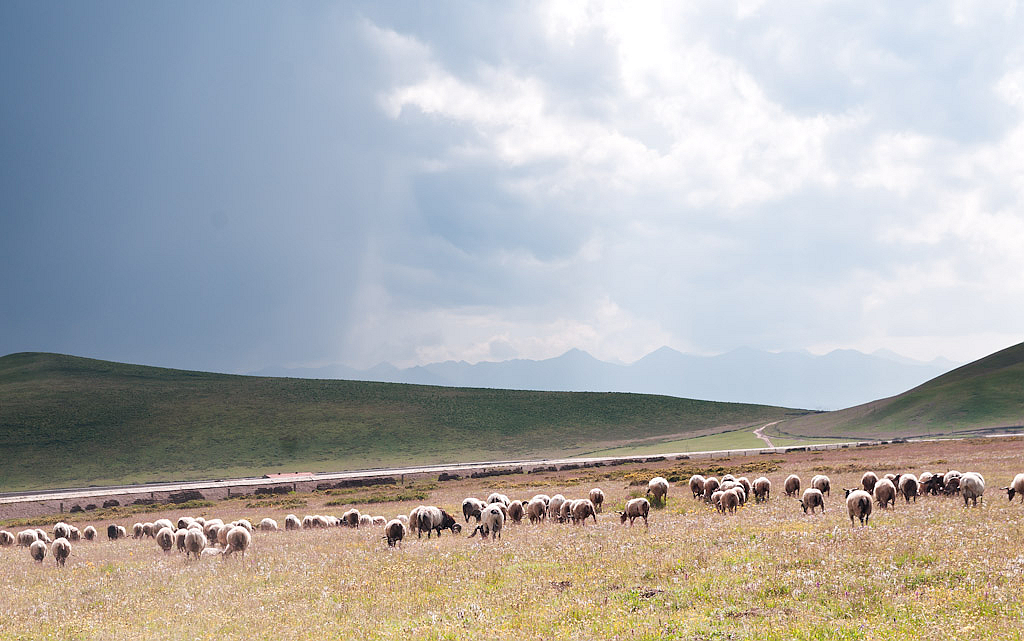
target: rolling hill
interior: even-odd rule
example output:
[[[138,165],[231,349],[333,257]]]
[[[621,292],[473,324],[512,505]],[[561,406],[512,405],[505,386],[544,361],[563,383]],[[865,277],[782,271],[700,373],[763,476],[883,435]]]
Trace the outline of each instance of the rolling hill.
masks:
[[[767,432],[802,436],[872,438],[983,434],[987,432],[1024,430],[1024,342],[958,368],[899,395],[825,414],[808,415],[783,422]]]
[[[619,393],[543,392],[455,388],[404,384],[239,376],[131,365],[55,354],[23,353],[0,357],[0,447],[5,459],[0,469],[0,489],[5,490],[252,475],[275,471],[332,471],[396,465],[568,455],[650,439],[683,438],[731,430],[784,418],[802,412],[770,406],[699,401],[663,396]]]

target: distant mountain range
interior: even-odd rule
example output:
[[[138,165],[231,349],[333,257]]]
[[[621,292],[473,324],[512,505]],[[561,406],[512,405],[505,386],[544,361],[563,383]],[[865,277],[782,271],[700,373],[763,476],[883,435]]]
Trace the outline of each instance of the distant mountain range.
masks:
[[[819,410],[841,409],[899,394],[953,369],[960,365],[942,358],[923,363],[882,349],[869,355],[855,350],[838,350],[819,356],[806,352],[772,352],[743,348],[715,356],[688,355],[664,346],[633,363],[626,365],[604,362],[577,348],[552,359],[470,363],[462,361],[450,361],[400,369],[386,362],[364,371],[339,365],[316,368],[269,368],[253,374],[265,376],[376,381],[464,387],[557,391],[633,392],[717,401],[750,403]]]

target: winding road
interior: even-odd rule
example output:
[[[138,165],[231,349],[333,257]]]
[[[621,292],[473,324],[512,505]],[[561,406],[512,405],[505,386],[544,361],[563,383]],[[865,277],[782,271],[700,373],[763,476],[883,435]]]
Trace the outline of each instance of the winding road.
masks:
[[[764,430],[768,427],[778,424],[781,421],[776,421],[764,425],[757,429],[752,432],[758,438],[765,442],[768,448],[773,448],[774,446],[769,438],[763,434],[763,430]]]

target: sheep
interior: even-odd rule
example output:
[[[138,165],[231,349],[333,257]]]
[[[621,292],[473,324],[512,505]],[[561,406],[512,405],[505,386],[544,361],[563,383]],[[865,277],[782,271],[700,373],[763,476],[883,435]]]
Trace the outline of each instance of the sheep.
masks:
[[[47,546],[45,542],[37,539],[29,546],[30,555],[37,563],[41,563],[45,558],[47,551]]]
[[[796,497],[796,495],[800,492],[801,486],[801,478],[795,474],[791,474],[784,480],[784,492],[786,496]]]
[[[107,535],[109,540],[116,540],[120,538],[127,538],[127,532],[123,526],[119,526],[115,524],[112,524],[107,526]]]
[[[244,561],[244,554],[251,544],[252,536],[248,529],[243,526],[235,525],[229,530],[226,536],[226,546],[223,554],[225,557],[230,555],[235,552],[240,552]]]
[[[556,494],[549,498],[547,505],[547,516],[553,520],[558,521],[561,508],[566,499],[562,494]]]
[[[771,489],[771,481],[766,477],[762,476],[755,479],[752,485],[752,488],[756,502],[764,502],[769,501]]]
[[[305,515],[301,522],[303,529],[311,529],[317,526],[316,521],[314,516],[310,515]],[[342,520],[345,521],[345,515],[343,515]],[[356,526],[358,521],[358,517],[356,520]]]
[[[408,516],[403,514],[399,514],[396,518],[400,521],[408,528],[409,524],[409,518]]]
[[[169,552],[174,545],[175,533],[170,527],[162,527],[157,533],[155,537],[157,543],[164,552]]]
[[[348,527],[358,528],[360,525],[360,514],[359,510],[355,508],[351,508],[344,513],[341,517],[342,524]]]
[[[260,521],[259,528],[262,531],[276,531],[279,529],[278,524],[275,519],[269,518],[265,518]]]
[[[508,508],[508,517],[515,523],[520,523],[524,517],[525,511],[523,502],[519,501],[513,501]]]
[[[486,503],[488,505],[496,503],[501,503],[507,507],[511,502],[511,501],[507,495],[496,492],[490,494],[487,498]]]
[[[535,497],[527,504],[526,511],[527,516],[531,524],[536,524],[544,521],[546,514],[546,506],[543,499],[538,497]]]
[[[66,523],[62,522],[57,522],[53,527],[53,538],[56,539],[61,538],[70,539],[71,534],[71,530],[70,526]]]
[[[670,486],[668,481],[662,477],[658,476],[651,479],[648,484],[647,494],[652,496],[653,503],[658,504],[665,504]]]
[[[411,510],[408,516],[409,522],[407,526],[410,533],[416,533],[419,537],[419,512],[427,506],[421,505]]]
[[[200,558],[208,556],[219,556],[223,554],[224,550],[212,547],[207,547],[202,550],[200,554]]]
[[[695,500],[703,496],[704,492],[704,484],[705,480],[703,476],[699,474],[695,474],[689,478],[689,486]]]
[[[711,496],[720,488],[721,482],[715,477],[707,477],[704,482],[704,498],[705,502],[711,502]]]
[[[620,522],[624,525],[628,517],[631,528],[636,518],[643,518],[645,526],[649,525],[648,520],[648,516],[650,508],[650,502],[645,498],[641,497],[629,500],[625,506],[625,510],[617,513],[620,515]]]
[[[861,484],[863,489],[870,494],[873,492],[875,486],[878,481],[877,475],[874,472],[868,471],[861,476]]]
[[[397,543],[399,547],[406,534],[406,527],[401,520],[396,518],[389,521],[384,528],[385,538],[387,541],[389,547],[395,547]]]
[[[461,531],[461,527],[449,513],[439,507],[433,506],[421,506],[418,513],[418,531],[417,535],[419,539],[422,532],[426,531],[429,539],[434,530],[440,538],[441,529],[450,529],[453,534],[457,534]]]
[[[717,490],[712,494],[710,502],[720,513],[724,513],[725,509],[722,501],[725,491],[721,490]]]
[[[208,541],[202,529],[189,528],[186,533],[185,541],[186,559],[193,555],[198,560],[201,556],[202,552],[206,548]]]
[[[590,499],[580,499],[573,502],[571,509],[572,518],[575,523],[585,525],[587,517],[592,517],[596,525],[597,522],[596,514],[597,512],[596,507]]]
[[[75,526],[70,526],[70,533],[69,542],[76,542],[80,540],[82,535],[80,530]]]
[[[324,515],[314,515],[312,518],[313,527],[322,529],[326,529],[330,527],[333,523],[332,518]]]
[[[738,492],[742,491],[740,487],[736,487],[722,493],[721,500],[721,511],[724,513],[735,513],[740,504],[740,500]]]
[[[0,530],[0,547],[7,547],[11,546],[16,542],[16,538],[11,532],[4,530]]]
[[[871,495],[866,491],[861,489],[845,490],[848,512],[851,523],[851,528],[854,527],[854,518],[859,519],[862,526],[867,525],[873,507]]]
[[[911,498],[913,498],[915,503],[918,495],[919,484],[917,478],[914,474],[909,473],[901,475],[898,487],[900,493],[905,497],[905,502],[909,503]]]
[[[244,518],[233,522],[232,524],[233,526],[244,527],[248,531],[250,535],[254,533],[254,528],[250,521]]]
[[[83,536],[85,540],[91,541],[95,540],[97,536],[97,532],[94,526],[88,525],[83,530]]]
[[[170,528],[173,532],[176,528],[174,523],[164,517],[153,522],[155,528],[153,533],[158,533],[160,529],[165,527]]]
[[[155,535],[154,524],[150,522],[143,523],[143,536],[149,537],[151,538]]]
[[[544,504],[546,509],[551,499],[551,497],[545,494],[536,494],[530,501],[537,500],[541,500]]]
[[[576,501],[575,499],[573,500],[567,500],[563,502],[560,508],[559,515],[559,522],[568,522],[572,515],[572,507]]]
[[[470,539],[479,532],[484,540],[489,534],[493,540],[501,538],[501,533],[505,520],[504,513],[495,505],[489,505],[481,514],[481,521],[470,536]]]
[[[372,525],[376,527],[380,527],[385,526],[388,520],[383,516],[371,516]]]
[[[27,529],[19,532],[17,536],[18,545],[24,547],[29,547],[39,539],[38,534],[35,529]]]
[[[896,490],[894,485],[890,480],[883,478],[876,483],[873,494],[875,500],[881,508],[885,509],[890,504],[895,508]]]
[[[982,496],[985,490],[985,481],[981,474],[973,472],[969,472],[963,474],[960,478],[960,490],[964,500],[965,507],[967,507],[969,500],[973,501],[972,507],[977,507],[978,501]]]
[[[187,533],[187,528],[177,529],[174,533],[174,541],[177,551],[181,552],[185,552],[186,548],[185,541]]]
[[[57,537],[51,545],[50,551],[55,560],[57,566],[61,567],[65,566],[67,558],[71,555],[71,545],[68,539],[64,537]]]
[[[373,517],[367,514],[360,514],[359,521],[359,528],[372,527],[373,525]]]
[[[938,473],[924,472],[919,478],[919,490],[922,495],[926,494],[937,495],[945,489],[943,485],[943,475]]]
[[[1001,489],[1007,491],[1008,495],[1008,500],[1012,502],[1013,499],[1016,494],[1021,494],[1021,502],[1024,502],[1024,472],[1016,475],[1009,486],[1000,488]]]
[[[195,519],[191,517],[187,516],[183,516],[178,519],[177,524],[177,529],[187,529],[190,524],[195,523]]]
[[[462,509],[466,524],[472,516],[479,524],[481,515],[482,510],[486,508],[487,504],[480,500],[473,497],[466,497],[462,503]]]
[[[960,482],[962,475],[958,470],[949,470],[943,476],[943,485],[945,489],[946,495],[960,494]]]
[[[804,492],[801,499],[799,499],[805,515],[809,509],[813,515],[815,507],[820,507],[823,514],[824,510],[824,498],[820,489],[814,488],[807,488]]]
[[[44,541],[48,545],[53,541],[46,532],[40,528],[36,528],[35,530],[37,534],[37,539]]]
[[[811,487],[820,490],[822,493],[830,496],[830,480],[828,476],[819,474],[813,477],[811,483]]]
[[[303,528],[301,522],[296,515],[290,514],[285,517],[285,530],[299,530]]]
[[[724,483],[728,481],[736,481],[735,477],[731,474],[726,474],[722,477],[721,482]]]
[[[601,512],[605,496],[604,492],[599,488],[594,488],[589,491],[588,497],[595,507],[596,512]]]

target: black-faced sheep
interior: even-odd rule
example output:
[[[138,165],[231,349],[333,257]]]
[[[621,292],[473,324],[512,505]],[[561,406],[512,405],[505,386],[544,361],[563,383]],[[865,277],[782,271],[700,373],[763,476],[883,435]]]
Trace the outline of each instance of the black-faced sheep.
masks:
[[[846,490],[846,500],[851,526],[853,528],[855,518],[860,520],[862,526],[867,524],[873,508],[872,498],[870,494],[864,490],[860,489],[854,490]]]
[[[202,529],[188,528],[185,539],[186,559],[194,555],[197,560],[200,558],[203,551],[207,545],[207,538]]]
[[[47,551],[47,546],[45,542],[37,539],[38,540],[33,541],[29,547],[30,555],[37,563],[41,563],[45,558]]]
[[[109,540],[115,540],[127,537],[127,533],[124,527],[118,525],[112,524],[107,526],[107,535]]]
[[[768,501],[770,497],[771,487],[771,483],[769,479],[763,476],[762,476],[754,480],[752,486],[752,490],[755,498],[755,502],[761,502]]]
[[[693,498],[696,499],[703,497],[704,493],[704,486],[705,478],[699,474],[692,475],[689,480],[689,486],[693,494]]]
[[[878,480],[877,475],[873,472],[869,471],[862,474],[861,483],[863,489],[871,495]]]
[[[901,475],[898,488],[908,504],[913,497],[915,503],[918,495],[919,485],[917,477],[914,474],[908,473]]]
[[[470,518],[475,518],[478,524],[480,520],[482,511],[486,508],[487,504],[480,500],[473,497],[466,497],[462,503],[462,509],[465,521],[467,524]]]
[[[819,474],[813,477],[811,483],[811,487],[820,491],[824,494],[830,496],[830,480],[828,476]]]
[[[796,497],[800,491],[801,485],[801,478],[795,474],[791,474],[784,480],[784,492],[786,496]]]
[[[961,473],[956,470],[950,470],[943,475],[943,480],[944,490],[947,495],[955,495],[960,493],[960,487]]]
[[[1021,502],[1024,502],[1024,473],[1020,473],[1015,476],[1009,486],[1000,489],[1007,491],[1009,501],[1013,500],[1015,496],[1019,494],[1021,498]]]
[[[648,516],[650,509],[650,504],[647,498],[633,498],[626,503],[624,511],[618,512],[620,516],[620,521],[623,525],[628,518],[631,528],[636,518],[643,518],[645,525],[648,525]]]
[[[423,531],[426,531],[429,539],[435,530],[439,537],[442,529],[448,529],[454,534],[461,532],[461,527],[449,513],[439,507],[433,506],[424,506],[419,509],[418,515],[418,538]]]
[[[875,500],[881,508],[885,509],[890,505],[895,507],[896,489],[894,485],[890,480],[884,478],[879,480],[875,485],[873,495]]]
[[[243,560],[244,554],[251,544],[252,536],[248,529],[243,526],[233,526],[228,532],[226,536],[226,546],[223,554],[225,557],[239,551]]]
[[[648,484],[647,494],[650,495],[654,504],[664,504],[667,500],[669,488],[669,482],[663,477],[658,476],[651,479]]]
[[[501,503],[507,507],[511,502],[511,501],[507,495],[497,492],[493,492],[487,497],[486,504],[488,505],[496,503]]]
[[[493,540],[501,538],[501,533],[505,520],[504,513],[495,505],[490,505],[481,513],[481,521],[470,536],[471,538],[480,532],[482,538],[486,538],[489,534]]]
[[[57,537],[51,545],[50,551],[55,560],[57,566],[64,566],[68,557],[70,556],[72,547],[68,539],[64,537]]]
[[[824,510],[824,498],[822,492],[816,488],[807,488],[804,492],[801,499],[799,499],[805,515],[809,509],[812,515],[815,507],[820,507],[823,514]]]
[[[605,493],[599,488],[592,488],[588,495],[589,499],[594,505],[596,512],[601,512],[603,503],[605,499]]]
[[[960,489],[964,502],[966,508],[969,500],[973,502],[971,506],[976,507],[985,490],[985,481],[981,474],[972,472],[964,473],[960,478]]]
[[[406,527],[402,521],[396,518],[389,521],[384,528],[384,537],[387,541],[389,547],[395,547],[397,543],[399,547],[406,534]]]

